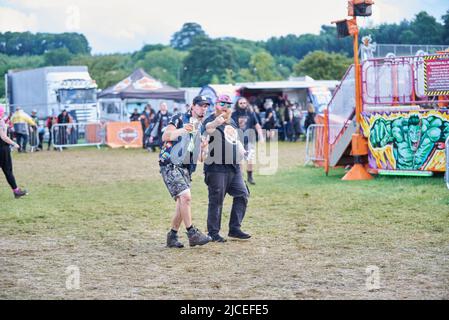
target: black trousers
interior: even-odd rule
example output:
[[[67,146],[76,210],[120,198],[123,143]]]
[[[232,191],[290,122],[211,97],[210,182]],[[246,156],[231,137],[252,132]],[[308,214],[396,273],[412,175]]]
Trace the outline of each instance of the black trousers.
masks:
[[[43,148],[44,133],[43,132],[39,132],[41,133],[38,133],[39,141],[38,148],[42,150]]]
[[[52,143],[52,139],[53,133],[52,135],[52,130],[53,129],[49,128],[49,136],[48,145],[48,149],[49,151]]]
[[[205,182],[208,187],[208,199],[209,197],[208,211],[207,226],[209,235],[219,234],[221,226],[221,220],[223,204],[226,193],[227,193],[233,197],[233,202],[229,224],[229,231],[233,231],[240,230],[241,224],[246,212],[249,194],[248,188],[244,182],[240,169],[235,172],[231,171],[227,172],[206,172],[205,177]]]
[[[0,166],[8,182],[12,189],[16,189],[17,187],[16,181],[14,176],[13,173],[13,169],[11,155],[11,151],[9,146],[2,146],[4,145],[0,146]]]

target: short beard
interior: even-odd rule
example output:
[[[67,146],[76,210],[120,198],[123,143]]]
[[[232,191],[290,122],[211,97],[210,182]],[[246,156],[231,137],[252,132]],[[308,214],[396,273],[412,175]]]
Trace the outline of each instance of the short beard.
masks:
[[[225,123],[228,124],[229,124],[231,119],[232,111],[231,109],[226,109],[221,111],[215,110],[215,117],[217,117],[221,115],[225,119]]]

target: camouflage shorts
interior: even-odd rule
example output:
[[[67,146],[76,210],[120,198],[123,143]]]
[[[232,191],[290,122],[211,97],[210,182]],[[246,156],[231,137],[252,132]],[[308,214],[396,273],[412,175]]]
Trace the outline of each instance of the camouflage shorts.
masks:
[[[174,165],[170,164],[168,165],[160,167],[160,172],[167,188],[171,196],[175,199],[183,192],[190,189],[191,183],[191,178],[188,169]]]

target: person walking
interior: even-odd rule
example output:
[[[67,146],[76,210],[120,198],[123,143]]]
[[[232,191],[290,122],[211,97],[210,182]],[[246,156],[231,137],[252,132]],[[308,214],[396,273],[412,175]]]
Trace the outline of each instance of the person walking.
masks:
[[[22,197],[28,195],[28,191],[18,188],[13,172],[13,168],[11,154],[11,146],[17,148],[21,147],[7,136],[7,125],[3,119],[5,111],[4,107],[0,105],[0,166],[13,192],[15,198],[17,199]]]
[[[176,202],[176,212],[172,220],[171,230],[167,233],[167,247],[172,248],[181,248],[185,246],[178,240],[178,232],[181,224],[183,221],[186,228],[190,246],[203,245],[207,244],[211,239],[206,235],[202,233],[192,224],[191,203],[191,175],[196,169],[196,164],[199,154],[202,154],[201,149],[206,146],[201,142],[201,136],[200,129],[203,118],[209,104],[208,100],[203,96],[198,96],[194,98],[191,110],[183,114],[178,114],[173,116],[162,136],[164,143],[161,149],[159,157],[160,172],[164,182],[170,194]]]
[[[253,176],[253,172],[255,160],[256,152],[256,141],[255,137],[257,132],[259,142],[264,143],[264,138],[261,126],[254,111],[249,110],[249,104],[246,98],[242,97],[236,101],[235,106],[235,111],[233,112],[231,117],[238,126],[239,129],[243,131],[244,137],[244,146],[247,153],[246,157],[247,165],[247,182],[254,185],[255,183]],[[247,130],[253,130],[253,135]]]
[[[147,104],[145,108],[140,117],[141,124],[142,128],[142,145],[143,149],[146,149],[147,145],[147,141],[148,135],[147,133],[150,126],[153,121],[155,115],[155,111],[152,108],[150,104]]]
[[[49,151],[52,143],[53,138],[54,139],[52,127],[56,124],[57,124],[57,118],[55,114],[53,114],[47,118],[46,122],[46,126],[48,130],[49,134],[49,137],[47,151]]]
[[[263,127],[267,132],[267,135],[268,139],[273,139],[276,132],[275,132],[277,120],[277,115],[274,108],[273,107],[273,102],[271,99],[267,99],[264,105],[265,111],[266,109],[265,114],[266,120]]]
[[[45,132],[45,128],[41,121],[39,120],[36,109],[33,109],[31,114],[31,118],[32,118],[36,125],[33,129],[34,135],[33,139],[35,139],[33,146],[37,146],[35,151],[39,151],[43,150],[43,141]]]
[[[36,127],[36,124],[29,115],[24,112],[20,107],[17,107],[16,110],[11,118],[11,123],[13,124],[16,137],[17,144],[19,145],[19,152],[27,153],[26,149],[29,137],[29,131],[34,130],[31,128]]]
[[[295,142],[299,140],[302,133],[301,123],[302,121],[302,116],[299,104],[295,103],[292,108],[293,114],[293,142]]]
[[[314,124],[315,124],[315,117],[316,115],[314,105],[311,103],[309,103],[307,109],[307,114],[305,120],[304,126],[305,132],[307,135],[307,131],[310,126]]]
[[[160,110],[159,110],[154,118],[149,139],[149,144],[153,149],[157,143],[161,147],[163,142],[162,137],[164,131],[167,126],[172,115],[168,110],[168,106],[165,102],[161,102],[160,106]]]
[[[217,98],[214,114],[210,115],[204,122],[203,129],[208,136],[208,152],[204,167],[205,175],[205,182],[208,187],[208,213],[207,222],[208,234],[214,242],[227,242],[220,234],[222,212],[225,195],[228,194],[233,197],[233,203],[230,216],[228,237],[242,239],[249,239],[251,236],[241,230],[241,224],[245,215],[249,196],[249,191],[244,181],[240,168],[240,163],[243,158],[245,152],[243,144],[239,139],[238,130],[238,126],[231,116],[232,112],[232,101],[228,95],[223,95]]]
[[[293,142],[294,134],[294,122],[293,115],[294,117],[293,110],[293,106],[288,100],[286,106],[284,113],[284,119],[285,133],[286,141]]]
[[[72,128],[69,126],[60,126],[59,129],[58,135],[58,139],[56,140],[59,145],[63,145],[70,144],[68,140],[70,133],[71,135]],[[57,124],[66,124],[73,123],[72,117],[69,115],[66,109],[65,109],[58,115],[57,120]]]

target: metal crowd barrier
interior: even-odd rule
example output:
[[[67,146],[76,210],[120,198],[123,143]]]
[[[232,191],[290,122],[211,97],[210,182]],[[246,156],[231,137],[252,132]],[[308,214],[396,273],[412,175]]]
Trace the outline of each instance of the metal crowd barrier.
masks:
[[[324,154],[324,124],[313,124],[308,127],[306,135],[306,154],[305,165],[306,165],[315,161],[325,161]],[[339,125],[330,125],[330,130],[334,131],[340,129]]]
[[[91,122],[87,123],[77,123],[55,124],[52,128],[52,143],[53,147],[61,151],[65,148],[74,147],[95,146],[98,148],[105,143],[105,125],[99,122]]]
[[[316,138],[317,140],[317,135],[321,135],[321,139],[324,138],[323,132],[324,126],[323,124],[313,124],[308,127],[306,135],[306,156],[305,163],[306,165],[314,161],[320,161],[324,160],[324,156],[322,152],[318,152],[319,146],[319,144],[317,148]],[[317,131],[321,132],[317,134]]]
[[[29,131],[29,140],[30,150],[31,152],[35,152],[37,150],[40,143],[39,138],[38,129],[34,129]]]

